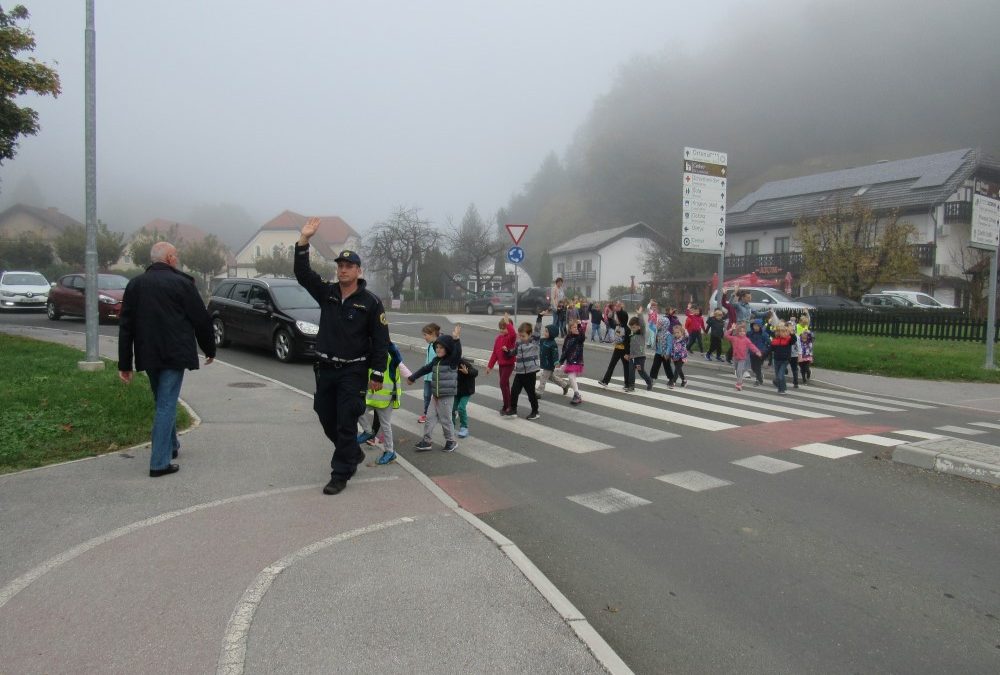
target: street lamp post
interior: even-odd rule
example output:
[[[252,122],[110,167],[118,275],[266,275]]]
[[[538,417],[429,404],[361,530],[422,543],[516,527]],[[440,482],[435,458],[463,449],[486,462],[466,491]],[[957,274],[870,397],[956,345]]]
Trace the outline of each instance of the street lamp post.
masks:
[[[86,361],[77,362],[81,370],[101,370],[105,366],[99,357],[97,260],[96,175],[96,37],[94,25],[94,0],[86,0],[85,59],[85,200],[86,219],[85,278]]]

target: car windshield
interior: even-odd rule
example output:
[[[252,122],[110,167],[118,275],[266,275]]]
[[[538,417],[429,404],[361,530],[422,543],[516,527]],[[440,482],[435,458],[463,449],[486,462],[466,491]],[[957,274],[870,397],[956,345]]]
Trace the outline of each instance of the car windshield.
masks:
[[[941,303],[931,296],[921,293],[917,293],[915,296],[916,301],[921,304],[925,305],[934,306],[936,307],[941,306]]]
[[[318,308],[318,304],[314,298],[300,285],[290,285],[288,286],[275,286],[270,289],[272,293],[276,304],[283,309],[309,309]]]
[[[98,288],[104,290],[124,290],[128,283],[128,278],[119,275],[103,274],[98,274]]]
[[[14,274],[4,274],[1,282],[6,285],[41,286],[49,286],[48,282],[42,274],[34,273],[18,273]]]
[[[795,302],[794,300],[780,291],[773,289],[768,289],[767,294],[773,298],[777,302]]]

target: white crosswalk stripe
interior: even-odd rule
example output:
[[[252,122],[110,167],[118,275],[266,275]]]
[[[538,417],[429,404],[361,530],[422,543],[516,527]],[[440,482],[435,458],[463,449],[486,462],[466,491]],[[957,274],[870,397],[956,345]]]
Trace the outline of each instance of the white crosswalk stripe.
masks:
[[[846,437],[847,439],[885,447],[892,447],[908,443],[906,440],[887,437],[874,434],[861,434]]]
[[[966,435],[978,435],[987,433],[986,431],[979,429],[969,429],[969,428],[951,425],[948,425],[935,427],[938,431],[944,431],[948,433]]]
[[[841,403],[850,404],[849,399],[866,402],[881,403],[915,409],[933,409],[937,406],[891,397],[870,395],[839,389],[823,389],[823,394],[835,394],[842,399]],[[765,382],[769,384],[774,372],[765,370],[764,375]],[[726,379],[726,375],[713,375],[708,376],[717,379]],[[793,380],[789,371],[787,381],[791,388]],[[733,375],[728,378],[733,382]],[[795,393],[806,393],[800,390]],[[814,385],[804,385],[811,388]]]
[[[683,488],[691,491],[698,492],[725,486],[732,485],[731,481],[720,479],[698,471],[684,471],[655,477],[657,480]]]
[[[502,429],[505,434],[517,435],[531,440],[538,443],[546,443],[546,429],[540,422],[528,421],[519,417],[511,416],[501,417],[498,412],[470,401],[467,407],[468,416],[478,423],[496,427]],[[575,436],[572,443],[564,443],[564,449],[577,453],[583,453],[611,449],[612,446],[585,437]],[[422,391],[411,391],[405,392],[411,397],[421,399],[423,395]]]
[[[823,390],[823,394],[814,393],[801,388],[794,390],[789,380],[788,387],[795,399],[810,399],[844,405],[850,405],[854,407],[887,412],[901,412],[903,408],[858,401],[849,401],[842,398],[843,392],[831,390]],[[898,403],[894,400],[874,397],[868,397],[869,399],[883,403]],[[716,381],[727,381],[726,377],[713,375],[709,378]],[[735,379],[728,379],[730,383]],[[925,408],[930,406],[920,406]]]
[[[791,448],[793,450],[830,459],[836,459],[862,453],[860,451],[841,447],[830,444],[817,442],[802,445]]]
[[[872,411],[841,406],[823,402],[804,400],[794,395],[791,399],[797,409],[795,414],[804,416],[805,409],[819,409],[827,412],[851,415],[870,415]],[[778,398],[777,394],[765,389],[754,387],[750,379],[743,391],[735,397],[759,400],[779,400],[786,403],[790,400],[786,398]],[[688,380],[688,386],[683,390],[687,393],[693,393],[691,389],[704,389],[710,391],[719,391],[732,392],[732,386],[726,387],[713,381],[704,381],[699,378],[693,378]],[[747,405],[757,405],[749,401],[742,401]],[[821,415],[825,418],[829,415]]]
[[[625,421],[615,417],[596,414],[570,406],[560,406],[554,417],[560,420],[565,420],[574,424],[587,426],[603,430],[609,433],[643,441],[654,442],[678,438],[677,434]],[[502,398],[499,388],[488,385],[477,385],[476,395],[483,394],[499,402]],[[551,399],[547,394],[543,401],[547,401]],[[554,398],[566,400],[563,396],[557,396]]]
[[[890,433],[926,440],[934,440],[944,438],[946,437],[944,435],[916,430],[897,430],[890,432]]]
[[[764,473],[774,474],[803,467],[802,465],[764,455],[756,455],[731,462],[732,464]]]
[[[988,422],[971,422],[970,425],[992,429],[1000,429],[1000,424]]]
[[[534,459],[482,440],[474,438],[460,439],[456,453],[480,462],[493,468],[499,468],[513,465],[536,462]],[[419,438],[423,436],[423,425],[418,422],[416,415],[401,408],[394,411],[392,420],[393,424],[413,434]]]
[[[651,504],[651,501],[614,488],[606,488],[606,489],[594,492],[570,496],[567,499],[581,505],[603,514],[613,513],[635,508],[639,506]]]

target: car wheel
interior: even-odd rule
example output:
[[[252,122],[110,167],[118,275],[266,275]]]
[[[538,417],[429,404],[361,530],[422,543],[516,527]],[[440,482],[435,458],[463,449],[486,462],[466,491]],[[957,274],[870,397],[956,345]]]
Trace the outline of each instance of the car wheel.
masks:
[[[470,314],[472,313],[471,308],[469,304],[466,304],[465,307],[465,313]]]
[[[57,310],[54,304],[51,301],[46,304],[46,311],[47,317],[51,320],[56,321],[61,317],[61,313]]]
[[[294,360],[294,349],[292,337],[287,329],[281,328],[274,334],[273,343],[273,350],[276,357],[279,361],[286,363],[290,362]]]
[[[213,332],[215,345],[218,347],[229,347],[230,341],[227,337],[225,326],[221,318],[216,317],[213,321]]]
[[[486,309],[486,313],[491,316],[495,314],[495,310],[493,305],[489,304]]]

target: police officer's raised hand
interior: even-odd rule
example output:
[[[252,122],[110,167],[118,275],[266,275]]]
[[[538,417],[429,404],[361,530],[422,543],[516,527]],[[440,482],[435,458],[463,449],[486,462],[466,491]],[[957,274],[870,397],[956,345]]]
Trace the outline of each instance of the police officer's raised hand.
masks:
[[[314,236],[318,230],[320,223],[320,219],[316,217],[310,217],[306,222],[302,229],[300,234],[299,245],[304,245],[308,243],[312,236]]]

